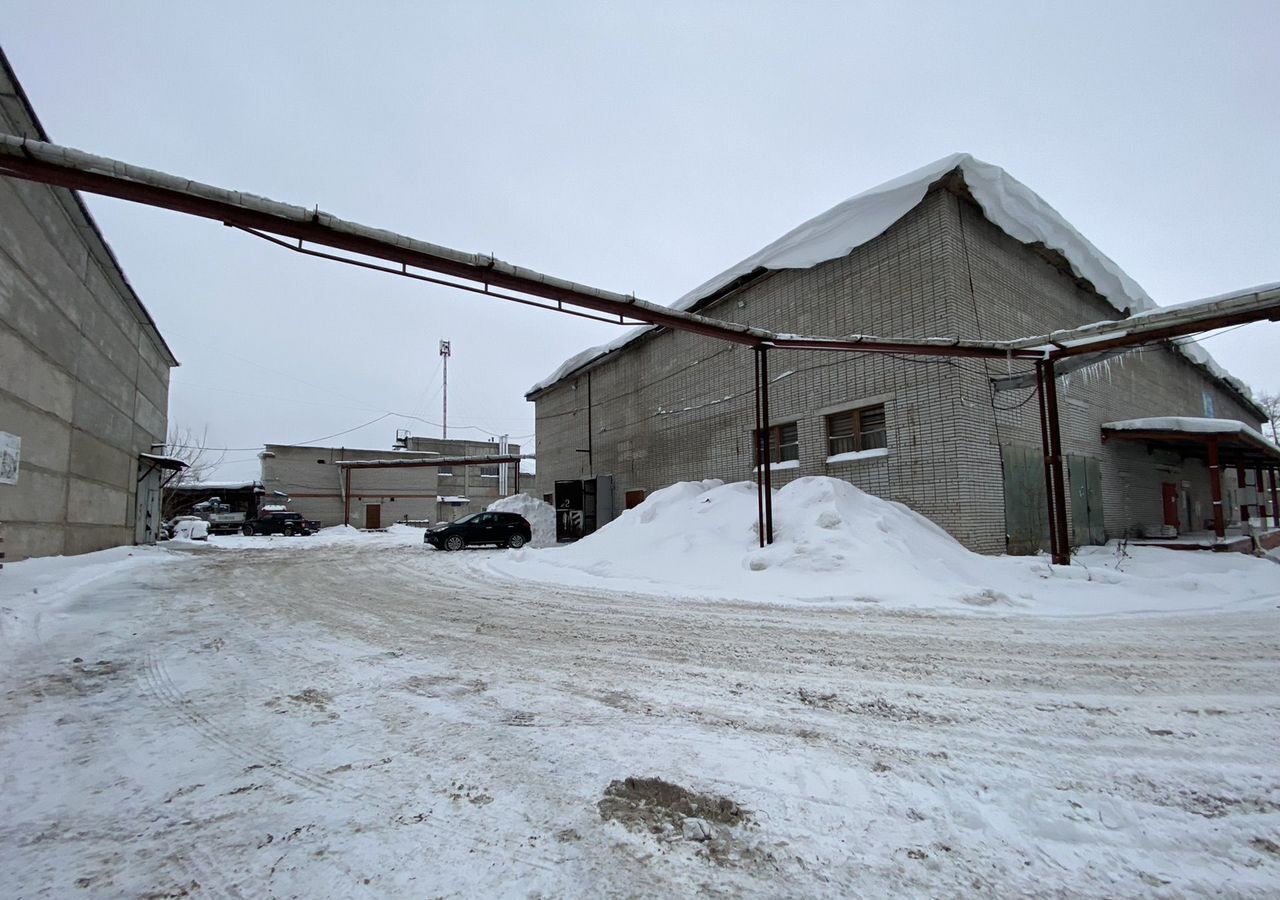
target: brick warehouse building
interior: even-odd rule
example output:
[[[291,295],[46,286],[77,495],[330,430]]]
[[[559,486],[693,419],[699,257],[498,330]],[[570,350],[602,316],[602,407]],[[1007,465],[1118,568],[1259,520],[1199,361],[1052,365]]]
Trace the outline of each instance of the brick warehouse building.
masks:
[[[178,364],[77,192],[0,176],[0,434],[0,526],[8,559],[87,552],[124,544],[154,542],[159,529],[161,486],[178,462],[162,457],[166,434],[170,369]],[[0,132],[42,140],[49,139],[6,58],[0,52]],[[7,472],[4,447],[16,449],[17,471]]]
[[[750,326],[806,334],[1013,339],[1129,315],[1155,306],[1143,290],[1031,191],[997,168],[958,153],[853,198],[805,224],[677,301],[676,307]],[[830,475],[910,506],[980,552],[1031,552],[1047,545],[1039,411],[1027,363],[773,350],[770,357],[774,486],[803,475]],[[612,475],[615,509],[671,482],[708,478],[747,480],[754,475],[752,351],[688,333],[642,327],[574,357],[526,394],[536,405],[537,491],[548,496],[557,480]],[[1199,346],[1162,344],[1103,360],[1060,377],[1061,417],[1071,490],[1074,543],[1099,543],[1108,538],[1199,531],[1213,517],[1208,467],[1199,454],[1177,444],[1104,439],[1103,425],[1142,417],[1175,416],[1237,420],[1255,429],[1265,416],[1241,383],[1229,377]],[[1224,473],[1225,509],[1236,522],[1251,504],[1263,504],[1252,467]]]

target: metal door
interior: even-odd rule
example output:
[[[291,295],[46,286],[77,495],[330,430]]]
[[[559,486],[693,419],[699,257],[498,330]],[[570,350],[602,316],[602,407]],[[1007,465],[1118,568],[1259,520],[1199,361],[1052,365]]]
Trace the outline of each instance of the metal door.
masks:
[[[1018,555],[1030,555],[1049,548],[1049,534],[1044,459],[1040,448],[1021,445],[1004,445],[1002,451],[1007,547],[1008,553]]]
[[[1080,546],[1105,543],[1100,465],[1095,457],[1069,456],[1068,460],[1071,494],[1073,545]]]
[[[381,504],[366,504],[365,509],[365,529],[380,529],[381,526],[380,521]]]

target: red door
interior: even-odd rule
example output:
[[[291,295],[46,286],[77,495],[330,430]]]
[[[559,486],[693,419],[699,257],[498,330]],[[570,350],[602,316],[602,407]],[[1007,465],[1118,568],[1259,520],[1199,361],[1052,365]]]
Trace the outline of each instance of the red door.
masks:
[[[1164,515],[1164,524],[1175,528],[1179,528],[1178,501],[1178,487],[1176,483],[1164,482],[1162,486]]]

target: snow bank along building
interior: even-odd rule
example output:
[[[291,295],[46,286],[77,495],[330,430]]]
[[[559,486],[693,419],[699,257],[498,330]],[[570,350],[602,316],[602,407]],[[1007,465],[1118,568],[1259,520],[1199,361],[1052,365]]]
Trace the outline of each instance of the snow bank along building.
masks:
[[[261,456],[261,483],[267,494],[288,497],[288,507],[326,526],[347,523],[360,528],[381,528],[397,522],[446,521],[486,508],[491,502],[516,491],[519,483],[518,462],[441,463],[445,460],[474,459],[493,456],[511,457],[520,455],[519,444],[506,445],[502,451],[498,442],[427,438],[402,435],[393,450],[378,450],[266,444]]]
[[[804,224],[676,301],[675,307],[749,326],[803,334],[1014,339],[1139,313],[1156,305],[1140,287],[1033,192],[997,167],[957,153],[852,198]],[[828,353],[774,349],[769,355],[772,453],[775,487],[801,475],[831,475],[922,512],[976,551],[1028,553],[1049,546],[1038,400],[1029,362]],[[1208,447],[1220,450],[1227,522],[1276,511],[1258,483],[1280,460],[1280,451],[1255,431],[1265,416],[1242,383],[1230,377],[1197,345],[1179,341],[1110,356],[1085,357],[1059,368],[1059,395],[1074,544],[1201,531],[1213,523]],[[526,394],[536,405],[537,491],[551,500],[557,481],[600,478],[616,509],[634,506],[647,493],[676,481],[712,478],[743,480],[755,477],[752,350],[690,334],[644,325],[570,359]]]
[[[85,552],[122,544],[152,542],[159,522],[161,484],[181,463],[162,456],[166,433],[169,370],[178,364],[77,193],[71,191],[0,176],[0,529],[8,559]],[[47,136],[6,59],[0,53],[0,132],[47,141]]]

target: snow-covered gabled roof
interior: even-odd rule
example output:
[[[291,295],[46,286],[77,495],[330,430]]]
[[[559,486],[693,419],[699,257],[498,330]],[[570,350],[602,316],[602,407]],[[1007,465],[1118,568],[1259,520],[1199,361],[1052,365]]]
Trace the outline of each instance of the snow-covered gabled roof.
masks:
[[[1085,279],[1119,312],[1128,315],[1159,308],[1141,286],[1082,235],[1041,197],[999,167],[965,153],[955,153],[856,195],[808,221],[679,298],[671,307],[685,312],[738,280],[759,270],[803,269],[843,256],[880,235],[922,201],[932,184],[958,169],[969,191],[987,217],[1012,237],[1026,244],[1038,243],[1061,254],[1078,277]],[[527,391],[526,397],[536,393],[655,329],[655,325],[632,328],[610,342],[579,352]],[[1186,356],[1248,398],[1248,387],[1230,376],[1198,345],[1187,343],[1180,347]]]

